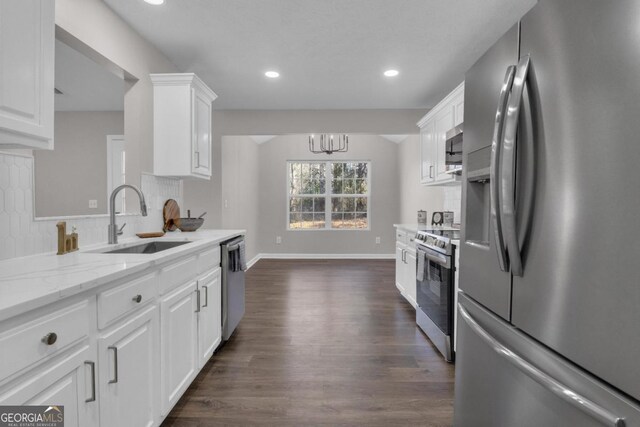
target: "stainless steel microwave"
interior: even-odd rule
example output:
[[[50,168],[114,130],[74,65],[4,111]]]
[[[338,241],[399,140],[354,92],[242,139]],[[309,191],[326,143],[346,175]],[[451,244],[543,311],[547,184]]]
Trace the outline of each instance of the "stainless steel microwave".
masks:
[[[463,131],[463,123],[446,132],[446,147],[445,164],[448,166],[459,166],[446,169],[459,169],[462,165]]]

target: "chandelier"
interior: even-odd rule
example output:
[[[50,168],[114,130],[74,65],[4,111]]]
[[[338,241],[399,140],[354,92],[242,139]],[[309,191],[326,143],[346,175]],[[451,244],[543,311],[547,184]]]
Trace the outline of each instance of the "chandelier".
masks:
[[[335,152],[347,152],[348,150],[349,139],[347,134],[339,135],[334,140],[334,135],[326,134],[321,134],[319,137],[319,148],[315,142],[315,135],[311,134],[308,139],[310,152],[317,154],[331,154]]]

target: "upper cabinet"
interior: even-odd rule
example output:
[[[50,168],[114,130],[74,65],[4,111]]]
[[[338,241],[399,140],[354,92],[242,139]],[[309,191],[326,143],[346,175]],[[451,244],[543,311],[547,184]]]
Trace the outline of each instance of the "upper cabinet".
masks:
[[[55,33],[54,0],[20,0],[6,1],[2,0],[0,6],[0,148],[53,149],[54,111],[54,55]]]
[[[419,121],[421,154],[420,162],[421,178],[421,183],[425,185],[442,185],[460,182],[460,176],[453,172],[454,168],[446,164],[446,132],[463,123],[464,101],[464,81],[432,109]]]
[[[150,74],[154,89],[154,174],[162,176],[189,177],[209,179],[211,175],[212,113],[212,103],[218,96],[193,73],[174,73],[170,74]]]

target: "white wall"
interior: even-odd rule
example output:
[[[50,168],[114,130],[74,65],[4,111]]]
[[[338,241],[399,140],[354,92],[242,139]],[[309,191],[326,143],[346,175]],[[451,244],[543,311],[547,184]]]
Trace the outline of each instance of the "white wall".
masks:
[[[417,210],[426,210],[428,224],[431,219],[431,214],[435,211],[449,210],[454,212],[455,222],[460,222],[461,188],[459,184],[450,186],[425,186],[420,183],[420,135],[411,135],[399,144],[398,155],[398,167],[400,178],[399,188],[400,194],[400,211],[399,222],[413,224],[417,222]]]
[[[259,169],[260,165],[259,147],[252,139],[246,136],[228,136],[222,138],[222,199],[228,201],[223,209],[221,228],[234,229],[245,229],[246,255],[248,260],[253,259],[259,252],[259,242],[258,231],[260,226],[259,220],[262,216],[258,204],[259,194],[262,189],[260,185]],[[206,226],[210,227],[208,218]]]
[[[409,134],[418,132],[416,123],[424,115],[425,110],[409,110],[214,110],[213,115],[212,177],[210,181],[195,180],[185,182],[184,191],[185,200],[195,211],[208,211],[208,227],[220,227],[222,223],[222,200],[221,195],[222,183],[221,142],[223,136],[240,135],[274,135],[303,134],[324,132],[372,134]]]
[[[279,136],[259,146],[248,137],[223,137],[223,203],[227,200],[227,207],[223,209],[223,228],[248,228],[249,259],[258,254],[349,254],[388,255],[394,253],[395,236],[392,224],[397,221],[399,212],[397,144],[375,135],[350,135],[349,153],[335,153],[331,155],[314,155],[308,151],[307,134]],[[286,166],[288,160],[364,160],[371,161],[370,230],[335,230],[293,231],[287,230],[287,205]],[[282,238],[282,244],[276,244],[276,235]],[[376,244],[376,236],[381,238],[381,244]]]
[[[55,112],[55,149],[51,151],[34,150],[35,168],[35,209],[37,217],[46,217],[70,215],[108,214],[107,198],[107,135],[122,135],[124,131],[124,116],[122,111],[83,111],[79,112]],[[98,201],[98,209],[89,208],[88,202],[91,198]],[[74,191],[67,191],[72,184]]]

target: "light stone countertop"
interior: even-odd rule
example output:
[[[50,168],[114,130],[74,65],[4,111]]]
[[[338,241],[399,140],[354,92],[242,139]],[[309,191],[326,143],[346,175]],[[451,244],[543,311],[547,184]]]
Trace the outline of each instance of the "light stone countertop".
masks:
[[[393,224],[394,227],[403,231],[415,234],[419,231],[432,230],[440,230],[444,231],[455,230],[461,230],[458,228],[439,226],[432,226],[429,224],[404,223],[402,224]],[[460,239],[452,239],[451,242],[457,246],[460,246]]]
[[[203,230],[191,233],[171,232],[160,238],[144,239],[136,237],[121,240],[118,245],[99,244],[86,247],[75,252],[59,256],[54,253],[48,253],[0,261],[0,321],[102,285],[201,250],[236,236],[245,234],[245,230]],[[153,254],[107,254],[94,252],[103,249],[112,250],[120,247],[155,241],[183,241],[188,240],[192,242]]]

